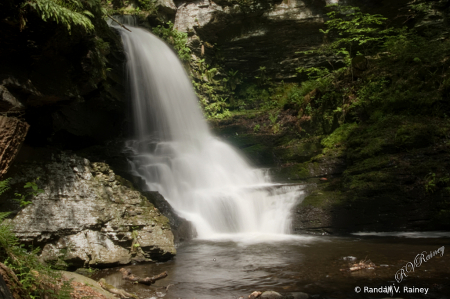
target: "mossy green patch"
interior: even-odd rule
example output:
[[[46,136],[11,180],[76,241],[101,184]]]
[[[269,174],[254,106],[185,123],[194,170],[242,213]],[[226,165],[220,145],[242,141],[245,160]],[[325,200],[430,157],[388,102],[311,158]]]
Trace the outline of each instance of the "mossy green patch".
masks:
[[[344,186],[350,190],[355,192],[359,195],[371,195],[392,192],[398,189],[395,176],[384,170],[380,171],[374,171],[357,175],[354,175],[347,177],[348,182],[344,182]]]
[[[310,172],[310,168],[309,166],[314,163],[312,163],[304,162],[306,163],[301,163],[285,166],[275,171],[274,175],[277,179],[285,181],[288,180],[304,180],[310,177],[311,177]]]
[[[322,148],[319,143],[299,142],[295,143],[297,144],[292,144],[288,146],[281,146],[275,149],[274,153],[278,159],[284,162],[294,161],[297,162],[305,162],[320,152]]]
[[[131,182],[118,175],[115,175],[115,179],[119,184],[128,188],[134,191],[136,191],[136,190]]]
[[[433,143],[435,137],[438,137],[439,131],[433,123],[427,122],[418,123],[416,122],[406,122],[398,128],[396,132],[395,141],[396,145],[401,147],[408,148],[418,148],[427,146]]]
[[[358,127],[358,124],[354,123],[350,123],[352,124],[344,124],[338,128],[332,133],[323,139],[321,143],[325,148],[332,148],[340,146],[346,141],[352,132],[352,131]]]
[[[304,199],[300,205],[301,207],[312,206],[318,208],[324,208],[342,204],[345,199],[343,195],[338,191],[324,191],[322,188],[314,191]]]
[[[368,158],[349,167],[347,169],[344,173],[346,175],[352,175],[360,173],[367,172],[377,169],[381,169],[387,167],[391,165],[394,165],[395,161],[395,157],[390,155],[386,155],[382,156],[379,156]]]

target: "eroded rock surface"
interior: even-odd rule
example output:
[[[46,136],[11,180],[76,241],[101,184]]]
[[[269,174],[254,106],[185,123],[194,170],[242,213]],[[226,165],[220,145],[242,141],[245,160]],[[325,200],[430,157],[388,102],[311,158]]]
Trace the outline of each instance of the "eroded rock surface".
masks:
[[[34,197],[32,203],[19,212],[11,221],[14,231],[21,241],[41,246],[43,260],[58,262],[63,261],[72,266],[109,266],[129,263],[133,261],[153,261],[166,260],[175,255],[174,239],[168,219],[138,191],[132,189],[131,183],[117,175],[104,163],[93,163],[74,154],[64,153],[52,154],[47,161],[43,159],[38,162],[16,163],[12,172],[13,191],[24,193],[21,187],[27,182],[32,181],[39,177],[38,186],[45,191]]]

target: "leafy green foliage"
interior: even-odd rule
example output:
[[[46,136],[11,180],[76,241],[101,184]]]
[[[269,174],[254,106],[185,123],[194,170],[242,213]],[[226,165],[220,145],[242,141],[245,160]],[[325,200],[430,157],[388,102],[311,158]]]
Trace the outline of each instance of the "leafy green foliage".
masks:
[[[28,193],[24,195],[17,193],[14,194],[19,198],[13,199],[18,202],[21,207],[25,207],[33,202],[26,199],[37,195],[44,192],[44,190],[40,189],[37,184],[37,181],[39,181],[39,178],[38,178],[32,182],[27,182],[24,186],[25,189],[31,189],[27,192]]]
[[[29,7],[38,13],[41,17],[43,21],[54,21],[65,26],[70,33],[73,26],[79,26],[87,31],[94,31],[94,26],[90,18],[94,18],[93,10],[99,10],[102,14],[106,14],[106,10],[101,8],[99,0],[88,0],[84,1],[76,0],[29,0],[23,3],[22,8],[24,10]]]
[[[327,6],[333,10],[328,13],[329,20],[325,23],[328,29],[326,31],[320,30],[325,34],[333,33],[338,34],[338,38],[330,44],[335,49],[340,49],[344,48],[349,49],[353,46],[371,46],[373,47],[382,43],[386,37],[396,32],[396,30],[392,28],[385,29],[383,25],[384,25],[387,19],[381,15],[375,14],[362,13],[358,7],[343,6],[337,5]]]
[[[103,0],[104,5],[109,15],[124,15],[122,14],[131,15],[141,15],[145,17],[149,15],[155,15],[157,11],[156,0],[141,0],[133,1],[129,0],[121,1]]]
[[[156,12],[156,0],[138,0],[139,7],[143,10],[148,12],[151,14],[155,12]]]
[[[366,72],[365,76],[355,83],[356,95],[349,108],[357,112],[359,118],[364,117],[365,111],[373,111],[370,116],[374,120],[379,119],[383,113],[394,113],[423,114],[443,116],[448,112],[448,103],[445,99],[450,87],[450,58],[449,54],[450,48],[450,41],[431,41],[415,34],[411,34],[407,37],[388,38],[385,45],[388,53],[373,60],[374,69]]]
[[[450,182],[450,178],[447,173],[447,175],[438,175],[435,173],[429,173],[425,178],[424,182],[424,186],[427,193],[433,193],[439,189],[439,188],[446,187],[445,190],[448,192],[450,188],[448,186]]]
[[[431,3],[427,2],[417,1],[418,0],[414,1],[409,5],[411,9],[417,12],[421,13],[425,13],[431,10],[432,6]]]
[[[341,145],[346,141],[353,130],[359,126],[355,123],[351,123],[353,124],[344,124],[338,128],[332,133],[323,139],[321,143],[325,148],[329,148],[329,149],[340,146]]]
[[[0,182],[0,195],[1,195],[5,192],[9,190],[10,188],[9,184],[11,180],[11,178],[8,178],[8,179],[1,181]]]
[[[325,23],[328,29],[324,30],[320,30],[324,35],[324,45],[314,50],[299,52],[305,54],[321,55],[328,57],[328,61],[331,65],[336,61],[336,57],[342,58],[336,62],[342,62],[347,66],[351,65],[353,58],[358,55],[369,55],[379,49],[389,36],[396,36],[400,33],[406,31],[403,29],[397,29],[384,26],[387,19],[381,15],[375,14],[362,13],[358,7],[335,5],[327,5],[331,12],[327,13],[329,20]],[[301,68],[298,71],[309,73],[317,73],[317,77],[324,76],[325,68],[312,68],[308,70]]]
[[[321,67],[320,68],[316,67],[304,68],[306,67],[300,67],[295,70],[300,74],[305,73],[310,80],[321,78],[327,76],[330,72],[327,68]]]
[[[258,85],[263,86],[267,85],[270,82],[271,78],[269,78],[267,74],[267,70],[266,67],[260,66],[258,70],[257,71],[258,75],[254,78],[257,79]]]
[[[219,69],[219,67],[211,66],[203,59],[199,59],[191,62],[191,75],[193,78],[193,85],[205,115],[205,117],[213,119],[222,119],[231,116],[229,108],[231,106],[228,100],[233,103],[234,99],[234,90],[240,83],[240,74],[236,71],[229,71],[228,76],[223,74]],[[222,80],[216,78],[220,72]]]
[[[280,131],[281,127],[281,125],[277,122],[279,117],[279,112],[277,111],[273,113],[269,113],[269,119],[272,126],[272,130],[274,134],[278,133]]]
[[[329,14],[330,19],[327,23],[328,29],[323,32],[328,43],[316,50],[310,51],[316,55],[328,55],[332,57],[343,57],[346,67],[331,71],[323,67],[305,68],[299,67],[297,71],[308,76],[309,80],[301,83],[296,102],[300,105],[299,116],[312,116],[311,120],[316,128],[319,123],[324,134],[336,127],[338,121],[341,125],[346,122],[380,121],[389,114],[416,114],[445,116],[449,108],[448,102],[444,100],[450,87],[449,73],[450,61],[450,41],[438,39],[431,40],[412,31],[385,27],[385,18],[379,15],[362,14],[357,7],[334,6]],[[355,68],[352,64],[353,58],[361,52],[368,56],[362,59],[368,61],[369,69],[355,73]]]
[[[227,87],[230,91],[234,91],[241,82],[241,80],[239,72],[236,70],[235,72],[232,68],[229,72],[228,70],[228,76],[222,79],[223,82]]]
[[[159,25],[155,28],[152,29],[153,33],[157,35],[163,39],[168,43],[172,45],[177,52],[179,57],[183,61],[189,61],[191,57],[191,51],[187,45],[187,33],[181,32],[173,28],[174,24],[168,21],[165,26]]]

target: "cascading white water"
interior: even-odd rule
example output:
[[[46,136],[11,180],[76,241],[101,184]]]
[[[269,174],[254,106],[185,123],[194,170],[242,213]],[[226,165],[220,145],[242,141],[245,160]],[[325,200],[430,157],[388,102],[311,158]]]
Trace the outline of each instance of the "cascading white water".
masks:
[[[292,208],[303,193],[299,186],[289,187],[281,187],[271,183],[266,171],[251,168],[235,149],[214,137],[210,132],[200,110],[198,101],[190,81],[181,63],[175,54],[164,42],[144,29],[130,26],[131,32],[115,27],[120,31],[127,56],[127,67],[131,93],[136,140],[130,140],[127,144],[128,149],[132,154],[131,166],[134,173],[142,177],[151,191],[159,191],[180,215],[193,223],[200,238],[209,238],[222,234],[250,233],[279,234],[288,233],[290,225],[289,216]],[[135,25],[127,19],[120,19],[128,25]]]

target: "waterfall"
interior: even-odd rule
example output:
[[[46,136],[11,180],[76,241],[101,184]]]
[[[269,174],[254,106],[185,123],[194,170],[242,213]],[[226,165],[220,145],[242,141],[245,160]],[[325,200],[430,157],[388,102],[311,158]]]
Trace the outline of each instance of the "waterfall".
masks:
[[[212,135],[203,116],[190,80],[176,54],[160,39],[144,29],[135,27],[129,18],[120,20],[129,25],[132,33],[116,26],[121,35],[127,57],[127,69],[133,113],[135,139],[127,141],[127,149],[131,153],[130,162],[133,173],[143,178],[147,185],[148,190],[160,192],[172,206],[178,214],[192,222],[200,238],[212,238],[219,235],[253,234],[260,235],[288,234],[290,229],[290,212],[303,194],[299,186],[282,187],[272,183],[266,171],[252,168],[234,148]]]

